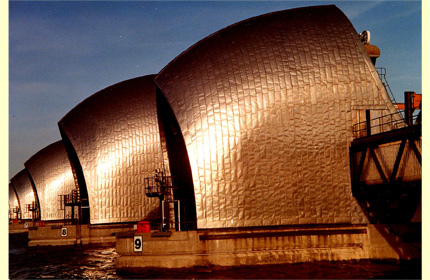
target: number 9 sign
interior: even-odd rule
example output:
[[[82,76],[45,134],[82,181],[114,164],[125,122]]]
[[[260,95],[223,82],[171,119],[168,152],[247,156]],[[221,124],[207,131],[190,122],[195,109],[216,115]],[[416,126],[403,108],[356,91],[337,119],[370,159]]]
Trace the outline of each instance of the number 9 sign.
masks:
[[[141,252],[143,251],[142,240],[142,236],[134,236],[134,240],[133,244],[134,252]]]

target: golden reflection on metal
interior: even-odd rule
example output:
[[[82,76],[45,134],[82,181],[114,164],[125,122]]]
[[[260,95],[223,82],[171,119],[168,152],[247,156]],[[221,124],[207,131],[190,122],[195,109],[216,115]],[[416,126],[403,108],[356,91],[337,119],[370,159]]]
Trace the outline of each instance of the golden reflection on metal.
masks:
[[[90,218],[92,224],[120,222],[128,222],[154,218],[158,213],[158,201],[145,196],[144,184],[144,178],[152,176],[155,169],[163,167],[163,162],[157,116],[155,94],[155,86],[152,75],[133,79],[116,84],[94,94],[70,111],[58,124],[73,145],[82,167],[89,196]]]
[[[29,173],[33,181],[39,198],[40,214],[40,220],[57,220],[64,219],[64,212],[61,204],[59,195],[69,194],[75,187],[75,185],[72,171],[65,147],[62,141],[58,141],[44,148],[34,155],[24,164]]]
[[[32,219],[32,213],[25,211],[27,205],[37,202],[36,195],[34,192],[30,179],[26,170],[24,169],[18,173],[11,179],[11,183],[15,189],[19,200],[20,205],[21,217],[23,219]]]
[[[155,80],[172,108],[183,134],[191,166],[196,202],[198,227],[207,228],[313,223],[361,223],[367,220],[351,194],[348,149],[352,136],[352,124],[359,122],[364,109],[381,110],[381,115],[396,111],[383,85],[353,26],[342,12],[334,6],[321,6],[288,10],[256,17],[228,27],[200,41],[174,60],[161,71]]]

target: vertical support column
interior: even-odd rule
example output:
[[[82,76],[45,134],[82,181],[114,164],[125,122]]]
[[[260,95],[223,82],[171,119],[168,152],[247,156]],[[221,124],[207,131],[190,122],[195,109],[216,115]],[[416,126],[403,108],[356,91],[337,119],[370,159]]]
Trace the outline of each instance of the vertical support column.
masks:
[[[82,222],[82,203],[83,202],[79,201],[78,206],[78,223],[81,224]]]
[[[181,210],[180,205],[180,200],[177,200],[178,217],[178,222],[177,220],[178,226],[179,231],[181,231],[181,221],[180,208]]]
[[[64,225],[66,224],[66,215],[67,211],[66,208],[67,210],[66,205],[66,199],[65,195],[61,195],[60,198],[61,196],[61,202],[63,209]]]
[[[163,231],[163,232],[167,230],[168,232],[169,228],[169,220],[165,217],[166,213],[165,209],[166,205],[165,200],[161,200],[161,198],[160,197],[161,211],[161,231]],[[167,213],[169,213],[168,210]],[[168,207],[168,202],[167,205]]]
[[[370,136],[371,134],[371,123],[370,114],[370,110],[366,110],[366,130],[367,136]]]
[[[412,100],[414,93],[415,92],[404,92],[405,106],[405,119],[408,126],[411,126],[413,123],[413,104]]]

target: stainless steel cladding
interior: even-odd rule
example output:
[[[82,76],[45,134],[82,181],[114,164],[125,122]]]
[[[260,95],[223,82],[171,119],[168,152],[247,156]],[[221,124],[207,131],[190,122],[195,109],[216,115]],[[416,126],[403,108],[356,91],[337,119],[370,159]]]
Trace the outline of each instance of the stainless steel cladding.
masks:
[[[74,179],[70,163],[64,145],[62,141],[58,141],[44,148],[31,157],[25,164],[25,166],[29,173],[36,189],[38,195],[40,207],[40,220],[55,220],[64,219],[64,209],[63,204],[60,200],[60,195],[65,195],[70,193],[75,187]]]
[[[38,201],[37,200],[37,196],[34,190],[27,172],[28,171],[24,169],[18,173],[11,179],[11,183],[13,186],[17,194],[20,206],[21,216],[22,219],[33,219],[32,213],[34,212],[28,211],[27,207],[33,205],[37,205]]]
[[[71,110],[59,123],[60,130],[71,160],[76,176],[81,188],[86,185],[90,212],[90,220],[92,224],[135,221],[154,218],[158,212],[158,200],[145,197],[144,178],[154,176],[154,169],[163,168],[163,164],[157,115],[154,76],[144,76],[119,83],[94,94]]]
[[[18,209],[20,208],[18,198],[15,190],[12,184],[10,182],[9,184],[9,217],[10,219],[14,218],[18,218],[17,213]]]
[[[177,57],[158,74],[155,80],[171,107],[181,129],[189,159],[195,196],[198,227],[205,228],[314,223],[360,223],[367,221],[351,193],[348,148],[351,141],[353,124],[363,120],[365,109],[380,110],[382,114],[395,111],[387,93],[353,26],[342,12],[334,6],[320,6],[288,10],[260,16],[232,25],[202,40]]]

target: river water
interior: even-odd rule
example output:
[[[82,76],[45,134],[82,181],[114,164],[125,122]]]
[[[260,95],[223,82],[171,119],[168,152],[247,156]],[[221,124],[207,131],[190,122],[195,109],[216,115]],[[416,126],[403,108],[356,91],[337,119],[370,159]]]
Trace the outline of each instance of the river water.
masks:
[[[206,268],[202,268],[191,270],[164,270],[160,271],[148,270],[145,274],[135,275],[117,275],[115,268],[115,259],[119,257],[113,247],[100,246],[96,247],[38,247],[27,248],[24,243],[13,243],[10,238],[9,249],[9,279],[154,279],[158,278],[171,279],[421,279],[421,260],[405,261],[400,262],[392,261],[377,261],[318,262],[295,264],[269,265],[221,270],[213,270]]]

